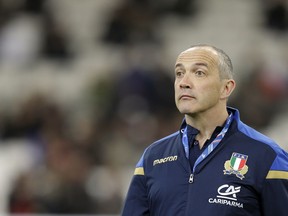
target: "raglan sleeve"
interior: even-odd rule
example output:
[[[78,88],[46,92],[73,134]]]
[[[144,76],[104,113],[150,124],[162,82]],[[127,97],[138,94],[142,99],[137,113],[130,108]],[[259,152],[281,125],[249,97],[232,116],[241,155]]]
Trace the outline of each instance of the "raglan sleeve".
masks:
[[[144,159],[145,151],[144,153],[139,161],[136,166],[133,177],[130,184],[126,197],[122,211],[122,216],[148,216],[150,215],[149,211],[147,195],[146,181],[144,169]]]
[[[264,216],[288,216],[288,153],[281,149],[277,154],[277,155],[268,173],[264,182],[261,198],[262,200],[262,211]]]

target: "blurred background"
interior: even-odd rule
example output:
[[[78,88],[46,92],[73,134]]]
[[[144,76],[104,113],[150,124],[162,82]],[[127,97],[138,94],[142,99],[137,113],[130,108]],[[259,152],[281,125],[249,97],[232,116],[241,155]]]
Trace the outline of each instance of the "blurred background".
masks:
[[[284,0],[112,0],[0,0],[0,188],[0,214],[38,214],[119,215],[126,192],[136,164],[145,148],[154,141],[179,129],[182,117],[175,108],[173,90],[175,59],[180,52],[193,44],[204,43],[212,44],[225,50],[230,56],[234,64],[237,89],[228,104],[236,107],[240,110],[242,120],[271,137],[281,145],[284,149],[288,149],[288,2]]]

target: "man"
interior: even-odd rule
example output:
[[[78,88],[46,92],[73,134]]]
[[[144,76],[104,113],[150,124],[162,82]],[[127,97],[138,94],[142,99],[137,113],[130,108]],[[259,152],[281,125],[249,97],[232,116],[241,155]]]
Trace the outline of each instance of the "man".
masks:
[[[178,109],[185,117],[179,131],[154,143],[147,148],[137,165],[127,196],[123,210],[122,216],[207,216],[215,215],[228,216],[234,215],[251,216],[283,216],[288,214],[288,154],[270,139],[251,128],[240,121],[238,110],[226,106],[228,98],[235,88],[235,82],[232,77],[232,66],[230,58],[221,50],[215,47],[207,45],[197,45],[186,50],[178,56],[175,66],[175,100]]]

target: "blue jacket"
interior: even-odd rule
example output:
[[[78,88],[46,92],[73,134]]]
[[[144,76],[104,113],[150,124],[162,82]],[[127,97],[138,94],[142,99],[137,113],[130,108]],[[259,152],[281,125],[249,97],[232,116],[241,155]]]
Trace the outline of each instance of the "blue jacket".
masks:
[[[122,216],[211,216],[215,215],[228,216],[288,216],[288,154],[270,139],[241,122],[239,116],[239,112],[235,109],[228,107],[228,111],[233,113],[233,119],[228,131],[217,147],[200,163],[196,166],[194,174],[185,153],[182,142],[183,128],[187,126],[184,120],[180,131],[155,142],[146,149],[137,165],[133,176],[122,212]]]

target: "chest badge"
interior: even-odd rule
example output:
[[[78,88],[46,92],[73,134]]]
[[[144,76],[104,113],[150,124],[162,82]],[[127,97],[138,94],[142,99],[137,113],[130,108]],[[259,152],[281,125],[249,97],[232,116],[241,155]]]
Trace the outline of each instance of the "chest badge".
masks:
[[[234,152],[231,157],[229,161],[228,159],[224,164],[225,171],[223,169],[224,175],[229,175],[234,174],[239,178],[242,180],[246,177],[244,176],[248,171],[248,167],[246,164],[248,157],[249,156]]]

